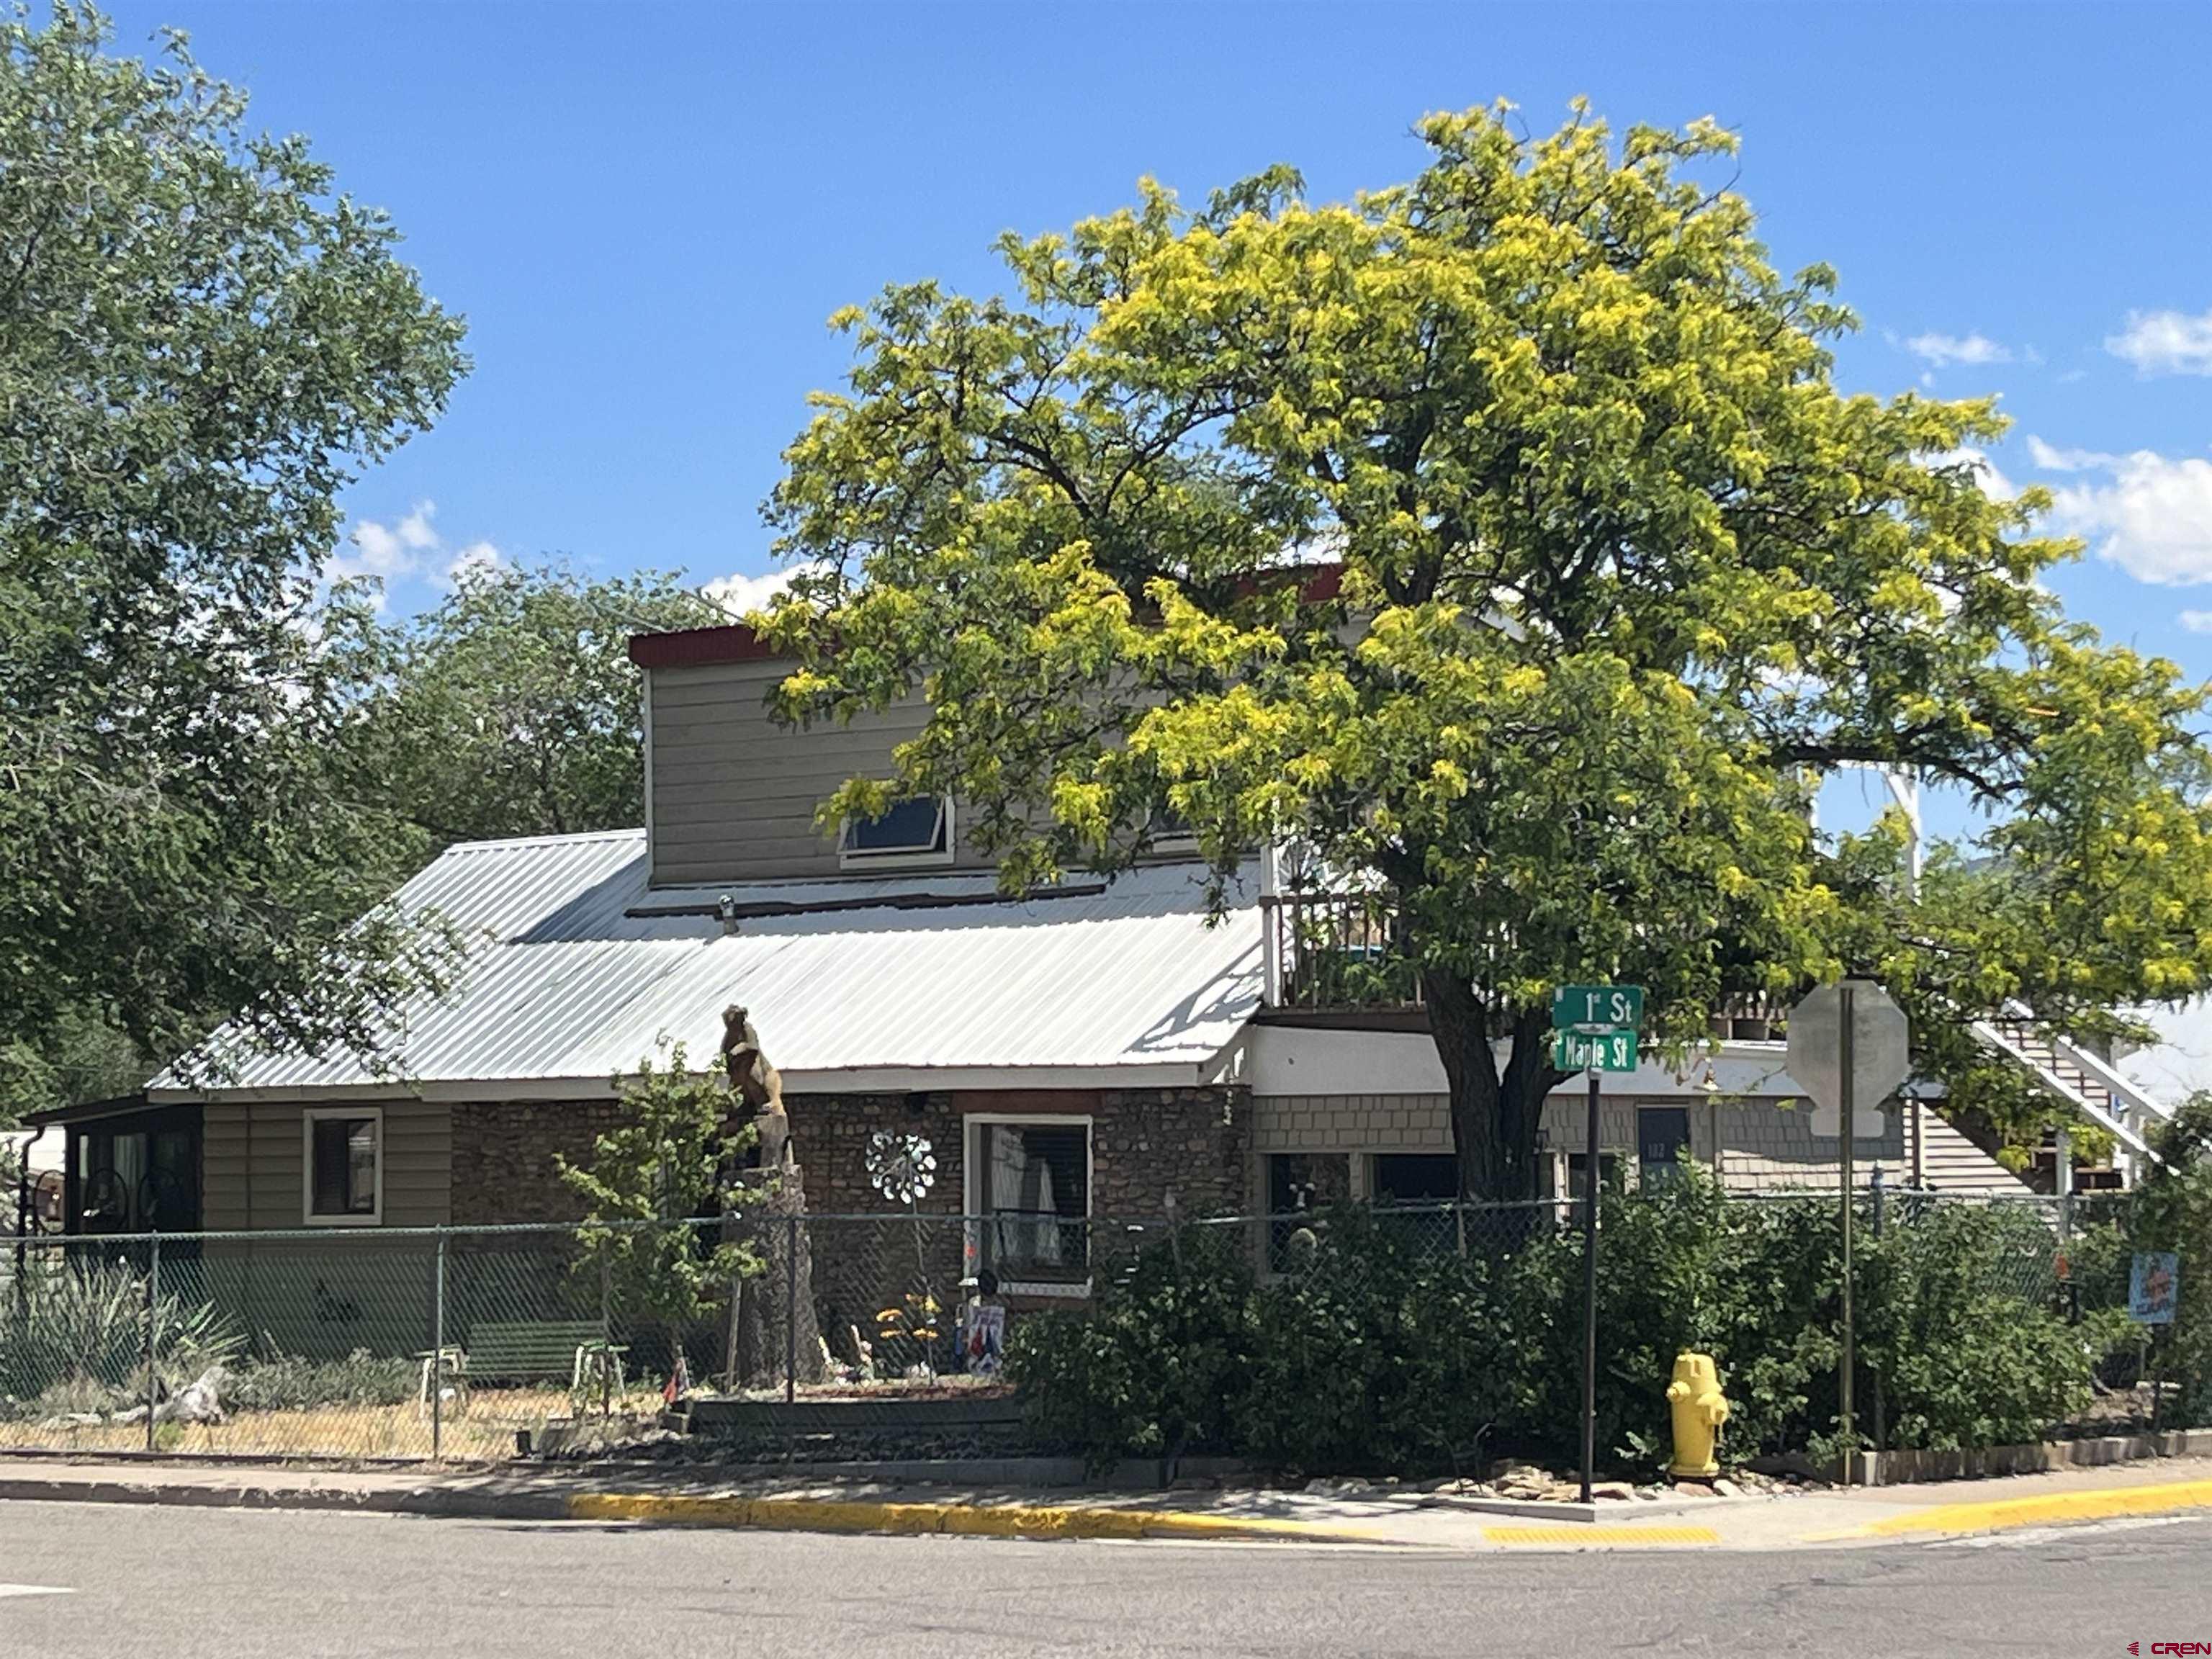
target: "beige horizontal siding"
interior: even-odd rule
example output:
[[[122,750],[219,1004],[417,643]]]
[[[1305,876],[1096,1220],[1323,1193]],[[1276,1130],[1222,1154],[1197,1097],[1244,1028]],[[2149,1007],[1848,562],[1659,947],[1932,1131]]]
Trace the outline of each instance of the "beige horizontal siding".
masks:
[[[835,833],[817,826],[819,804],[850,776],[890,776],[893,749],[924,726],[927,712],[919,700],[882,713],[793,729],[780,726],[768,713],[763,698],[790,665],[773,660],[652,669],[653,881],[659,884],[837,876],[842,872]],[[990,863],[962,846],[955,812],[955,864],[961,868],[988,867]]]
[[[316,1103],[222,1100],[210,1102],[204,1113],[203,1223],[210,1231],[296,1228],[306,1224],[303,1199],[305,1112]],[[451,1139],[449,1109],[442,1103],[392,1101],[383,1103],[383,1224],[390,1227],[442,1224],[450,1219]]]

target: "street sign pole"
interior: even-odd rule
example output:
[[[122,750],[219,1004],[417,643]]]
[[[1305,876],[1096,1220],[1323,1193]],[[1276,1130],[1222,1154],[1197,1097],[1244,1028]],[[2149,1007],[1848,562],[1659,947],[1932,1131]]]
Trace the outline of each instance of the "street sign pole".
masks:
[[[1840,1435],[1844,1449],[1841,1484],[1847,1488],[1851,1483],[1853,1455],[1853,1402],[1854,1337],[1853,1317],[1853,1154],[1855,1137],[1855,1017],[1853,985],[1847,980],[1839,988],[1841,999],[1838,1038],[1841,1196],[1841,1357],[1838,1379]]]
[[[1597,1273],[1599,1180],[1601,1149],[1601,1073],[1594,1068],[1588,1073],[1588,1093],[1584,1211],[1584,1270],[1585,1318],[1582,1411],[1582,1453],[1580,1501],[1586,1504],[1592,1502],[1595,1445],[1595,1382],[1597,1356]]]
[[[1591,1502],[1595,1468],[1595,1397],[1597,1355],[1597,1285],[1598,1211],[1601,1181],[1601,1078],[1605,1072],[1633,1073],[1638,1066],[1638,1036],[1645,993],[1639,986],[1572,985],[1554,988],[1552,1012],[1553,1070],[1566,1076],[1579,1069],[1588,1072],[1583,1217],[1585,1318],[1583,1388],[1581,1501]]]
[[[1888,994],[1872,981],[1849,979],[1811,991],[1792,1008],[1787,1033],[1790,1074],[1816,1103],[1812,1133],[1825,1137],[1824,1115],[1833,1112],[1838,1144],[1840,1265],[1838,1431],[1844,1447],[1844,1483],[1850,1484],[1855,1447],[1855,1313],[1852,1291],[1855,1188],[1855,1140],[1861,1130],[1856,1108],[1862,1099],[1878,1104],[1902,1086],[1911,1077],[1909,1021]],[[1879,1133],[1881,1115],[1874,1111],[1867,1133]]]

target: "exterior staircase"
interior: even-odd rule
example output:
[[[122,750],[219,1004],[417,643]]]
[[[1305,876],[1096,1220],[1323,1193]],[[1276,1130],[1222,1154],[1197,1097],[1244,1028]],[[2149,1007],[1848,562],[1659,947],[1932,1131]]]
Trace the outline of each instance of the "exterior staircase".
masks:
[[[2132,1185],[2144,1168],[2158,1160],[2144,1133],[2154,1123],[2170,1119],[2172,1111],[2124,1078],[2100,1055],[2062,1036],[2033,1024],[2021,1008],[2000,1018],[1975,1023],[1971,1030],[1983,1047],[2028,1070],[2040,1086],[2111,1133],[2116,1143],[2115,1168],[2120,1184]]]

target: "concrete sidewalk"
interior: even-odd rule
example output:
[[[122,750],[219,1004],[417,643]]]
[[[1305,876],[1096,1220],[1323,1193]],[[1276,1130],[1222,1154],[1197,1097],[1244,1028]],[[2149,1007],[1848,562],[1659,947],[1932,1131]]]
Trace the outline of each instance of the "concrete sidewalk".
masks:
[[[1409,1493],[1358,1498],[1256,1488],[1200,1492],[1044,1493],[1009,1488],[817,1481],[798,1469],[787,1478],[719,1482],[711,1470],[584,1464],[529,1470],[330,1469],[21,1459],[0,1462],[0,1501],[57,1501],[321,1510],[520,1521],[624,1522],[844,1533],[937,1534],[1039,1538],[1231,1540],[1487,1552],[1632,1548],[1754,1550],[1885,1546],[1945,1536],[2212,1509],[2212,1459],[2197,1458],[1923,1486],[1705,1500],[1662,1513],[1626,1502],[1595,1522],[1480,1512],[1443,1497]]]

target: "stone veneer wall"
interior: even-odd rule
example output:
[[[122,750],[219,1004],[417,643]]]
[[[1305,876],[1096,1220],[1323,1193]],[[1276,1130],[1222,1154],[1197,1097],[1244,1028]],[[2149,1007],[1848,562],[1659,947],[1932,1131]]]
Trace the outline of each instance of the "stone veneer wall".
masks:
[[[1227,1213],[1243,1207],[1253,1121],[1250,1097],[1240,1088],[1131,1089],[1042,1097],[1017,1091],[849,1094],[793,1096],[787,1100],[794,1149],[805,1171],[809,1207],[816,1214],[880,1214],[894,1211],[868,1182],[865,1161],[871,1138],[880,1131],[920,1134],[930,1140],[939,1163],[935,1186],[916,1207],[924,1214],[957,1215],[963,1202],[964,1118],[977,1111],[1038,1118],[1086,1114],[1092,1118],[1093,1214],[1146,1218],[1165,1214],[1170,1192],[1184,1214]],[[597,1137],[617,1121],[618,1102],[587,1101],[455,1103],[452,1108],[452,1216],[456,1225],[574,1219],[581,1206],[559,1178],[556,1154],[582,1162]]]
[[[1233,1212],[1245,1206],[1254,1115],[1248,1091],[1230,1088],[1167,1088],[1043,1095],[1012,1091],[794,1095],[786,1101],[806,1194],[812,1301],[823,1336],[838,1358],[850,1360],[854,1335],[876,1341],[878,1313],[926,1287],[948,1319],[965,1269],[963,1127],[970,1112],[1039,1119],[1086,1114],[1092,1119],[1092,1214],[1101,1219],[1152,1219],[1166,1214],[1170,1192],[1183,1215]],[[574,1219],[581,1206],[558,1178],[556,1153],[580,1162],[620,1111],[614,1100],[455,1103],[453,1109],[453,1219],[460,1225]],[[877,1193],[867,1181],[866,1154],[872,1135],[884,1131],[925,1136],[939,1160],[934,1187],[915,1207],[920,1223]]]
[[[451,1108],[452,1167],[451,1207],[454,1224],[503,1224],[577,1219],[581,1215],[581,1203],[561,1180],[555,1161],[556,1152],[580,1164],[587,1158],[596,1138],[616,1125],[620,1103],[602,1100],[457,1102]]]
[[[1111,1091],[1101,1095],[1093,1130],[1093,1214],[1102,1217],[1152,1218],[1167,1214],[1170,1194],[1182,1215],[1237,1214],[1246,1206],[1246,1176],[1253,1123],[1250,1096],[1243,1089],[1214,1087]]]

